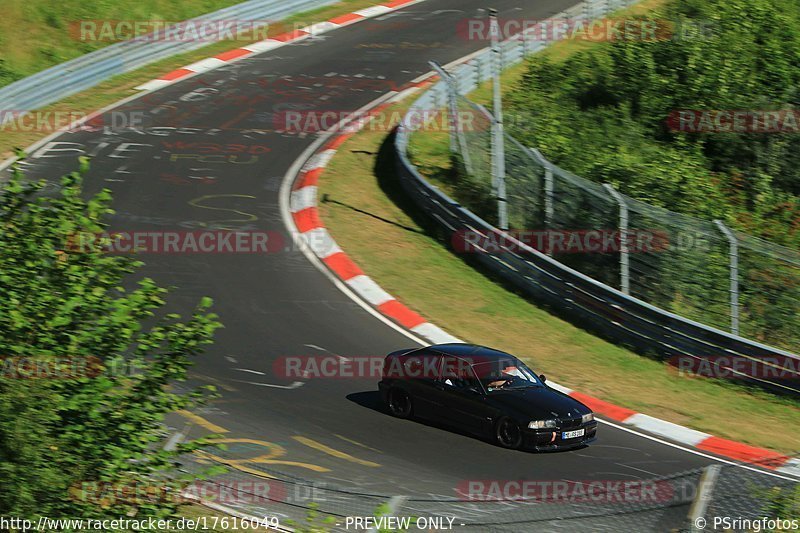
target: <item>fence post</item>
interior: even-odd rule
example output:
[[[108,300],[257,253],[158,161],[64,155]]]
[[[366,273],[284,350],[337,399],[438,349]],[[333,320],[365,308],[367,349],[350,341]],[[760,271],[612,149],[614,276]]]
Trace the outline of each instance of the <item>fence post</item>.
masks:
[[[554,183],[552,167],[549,162],[545,164],[544,184],[545,200],[545,229],[549,232],[553,225],[554,207]],[[547,251],[547,255],[552,255],[552,249],[548,244]]]
[[[629,259],[628,236],[628,230],[629,216],[627,203],[624,198],[611,184],[605,183],[604,186],[619,206],[620,255],[620,281],[621,291],[626,295],[630,293],[630,274]]]
[[[699,480],[697,493],[691,505],[688,517],[690,524],[690,531],[695,532],[703,531],[707,525],[705,517],[721,468],[721,465],[715,464],[705,468]]]
[[[389,501],[385,504],[386,508],[385,513],[380,514],[380,516],[391,517],[397,516],[397,514],[401,508],[406,502],[409,498],[406,496],[394,496],[389,499]],[[382,531],[377,525],[372,527],[368,531],[368,533],[378,533]]]
[[[490,9],[491,47],[494,60],[493,79],[493,134],[492,138],[493,186],[496,191],[498,206],[498,224],[500,229],[508,230],[507,204],[505,180],[505,157],[503,116],[501,88],[502,54],[500,43],[500,33],[496,9]]]
[[[528,31],[523,30],[519,35],[520,35],[522,48],[522,57],[524,58],[528,55],[529,51],[528,40]]]
[[[448,90],[449,107],[450,149],[450,153],[460,153],[465,167],[468,174],[472,175],[472,166],[467,143],[461,128],[461,122],[457,107],[458,91],[454,78],[440,65],[434,61],[430,61],[429,64],[440,76],[442,80],[446,85]]]
[[[729,256],[730,292],[730,304],[731,334],[739,336],[739,275],[738,260],[739,256],[738,249],[738,240],[731,230],[720,220],[714,220],[714,222],[729,242]]]
[[[549,232],[553,225],[554,209],[554,184],[553,165],[536,148],[528,147],[529,154],[544,170],[544,228],[547,232],[547,240],[548,244],[545,251],[548,256],[552,256],[552,250],[549,243],[550,239]]]
[[[447,88],[448,106],[448,111],[449,117],[448,123],[450,147],[450,153],[454,153],[458,152],[457,137],[457,104],[456,100],[457,90],[453,79],[436,61],[429,61],[429,65],[437,72]]]

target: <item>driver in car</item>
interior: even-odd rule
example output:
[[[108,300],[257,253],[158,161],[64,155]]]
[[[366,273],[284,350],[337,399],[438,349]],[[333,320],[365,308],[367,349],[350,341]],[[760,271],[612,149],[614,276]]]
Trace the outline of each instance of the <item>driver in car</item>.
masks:
[[[514,383],[514,381],[521,377],[519,370],[515,366],[510,366],[503,369],[499,378],[488,383],[488,387],[495,389],[499,388],[503,388]]]

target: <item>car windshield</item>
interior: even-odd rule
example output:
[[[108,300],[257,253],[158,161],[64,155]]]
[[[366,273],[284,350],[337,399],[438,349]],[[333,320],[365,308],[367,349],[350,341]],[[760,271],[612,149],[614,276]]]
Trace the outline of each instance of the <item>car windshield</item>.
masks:
[[[523,362],[515,358],[506,358],[497,360],[477,362],[472,365],[475,372],[487,391],[508,390],[543,386],[541,381],[532,370],[527,367]]]

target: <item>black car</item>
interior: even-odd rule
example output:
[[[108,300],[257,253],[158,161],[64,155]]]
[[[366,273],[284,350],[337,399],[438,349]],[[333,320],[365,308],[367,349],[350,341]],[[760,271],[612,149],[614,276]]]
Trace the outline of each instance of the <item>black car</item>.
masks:
[[[409,349],[392,352],[386,357],[379,387],[383,399],[392,415],[402,418],[417,417],[452,426],[494,441],[504,447],[515,449],[558,450],[583,446],[595,440],[597,425],[592,411],[582,403],[548,386],[544,375],[538,376],[516,357],[497,350],[470,344],[442,344],[420,349]]]

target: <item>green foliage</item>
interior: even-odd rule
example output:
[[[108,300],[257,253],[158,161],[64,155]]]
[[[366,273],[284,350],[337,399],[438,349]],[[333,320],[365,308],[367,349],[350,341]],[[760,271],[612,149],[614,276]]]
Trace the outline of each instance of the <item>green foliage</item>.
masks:
[[[608,182],[633,198],[708,221],[719,218],[731,227],[790,248],[800,249],[800,134],[702,133],[677,132],[667,122],[676,110],[783,110],[800,108],[800,0],[674,0],[647,18],[674,21],[679,30],[671,40],[623,40],[595,45],[559,61],[534,55],[520,81],[508,94],[506,124],[512,135],[526,145],[538,147],[548,159],[573,173],[599,183]],[[650,258],[654,278],[646,279],[648,272],[633,272],[640,291],[636,296],[677,313],[724,329],[728,327],[727,245],[721,235],[711,249],[679,251]],[[752,250],[742,245],[740,264],[742,334],[761,341],[795,350],[800,342],[800,272],[758,250],[757,242]],[[562,259],[606,283],[619,275],[599,259],[576,256]],[[590,213],[614,209],[592,198],[592,205],[556,206],[580,227],[590,227]],[[634,227],[653,228],[653,220],[631,220]],[[717,234],[711,226],[704,232]]]
[[[285,521],[296,533],[327,533],[331,531],[336,522],[335,516],[325,516],[320,513],[318,509],[319,507],[317,503],[311,503],[307,509],[305,518],[303,522],[298,522],[290,519]]]
[[[625,193],[641,200],[706,219],[723,218],[742,229],[788,246],[800,247],[800,135],[762,134],[700,134],[676,133],[667,129],[667,119],[674,110],[767,110],[797,108],[800,98],[800,0],[674,0],[663,13],[652,13],[651,18],[672,20],[685,27],[707,27],[710,31],[676,35],[675,39],[658,41],[624,40],[593,47],[558,64],[534,56],[521,83],[509,94],[510,122],[514,124],[513,133],[565,168],[591,180],[611,182]]]
[[[187,442],[171,452],[163,450],[165,435],[164,416],[172,411],[189,408],[213,394],[213,389],[199,389],[189,393],[172,393],[170,384],[185,380],[191,357],[200,354],[220,325],[210,310],[211,300],[203,298],[188,321],[182,322],[178,315],[159,313],[168,292],[146,277],[133,284],[131,279],[140,264],[129,257],[111,256],[98,247],[77,250],[67,244],[77,234],[103,232],[103,218],[110,213],[111,194],[106,190],[87,200],[83,199],[82,175],[76,172],[63,178],[57,196],[43,195],[43,182],[25,183],[18,168],[0,191],[0,346],[1,370],[17,367],[21,358],[48,371],[23,380],[16,373],[0,372],[0,515],[27,517],[42,515],[72,517],[164,516],[174,511],[172,502],[115,499],[103,506],[79,496],[82,483],[109,483],[125,486],[160,485],[177,488],[185,481],[171,478],[175,457],[204,445],[204,441]],[[75,364],[84,360],[92,371],[76,371]],[[66,373],[52,372],[57,367]]]
[[[766,516],[772,518],[779,518],[783,520],[800,520],[800,483],[795,485],[782,487],[776,486],[765,491],[761,491],[758,496],[767,502],[761,512]]]

